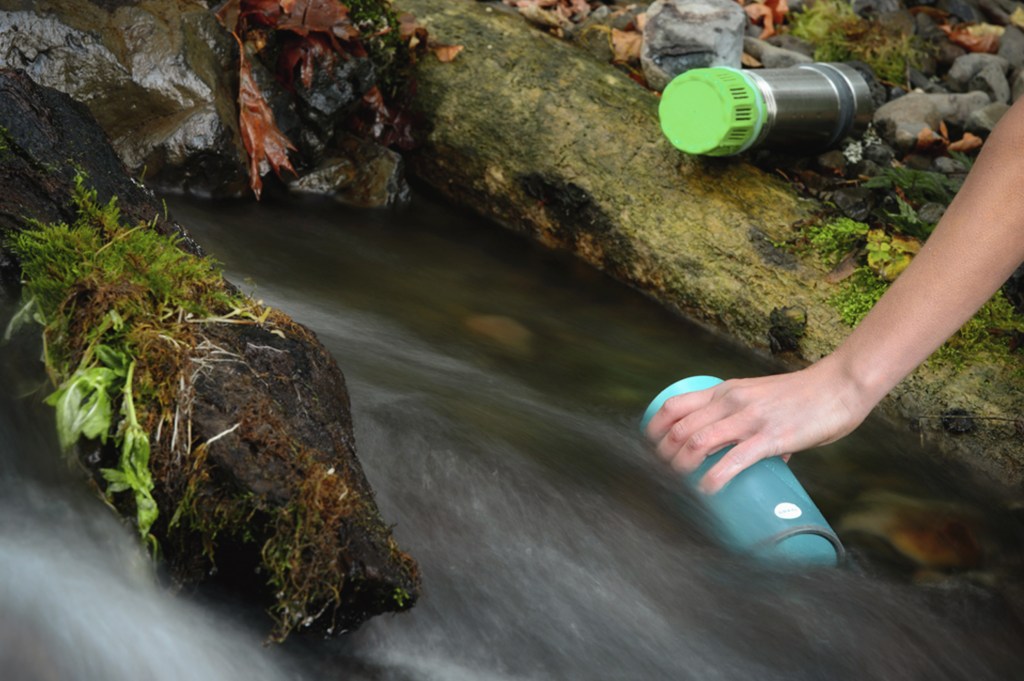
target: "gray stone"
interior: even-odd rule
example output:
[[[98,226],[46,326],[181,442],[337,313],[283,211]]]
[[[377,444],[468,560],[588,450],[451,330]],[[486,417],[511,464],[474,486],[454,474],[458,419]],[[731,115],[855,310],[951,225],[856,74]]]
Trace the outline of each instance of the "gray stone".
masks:
[[[984,19],[976,7],[966,0],[938,0],[937,7],[959,19],[963,22],[974,23],[981,23]]]
[[[984,137],[991,133],[997,123],[1010,107],[1009,104],[1002,102],[994,102],[986,106],[972,112],[968,118],[966,124],[966,130],[974,134]]]
[[[904,8],[900,0],[853,0],[852,5],[853,12],[862,17],[866,17],[877,16],[884,13],[898,11]]]
[[[966,172],[965,167],[958,161],[950,157],[944,156],[938,156],[931,162],[931,169],[937,172],[947,175],[962,174]]]
[[[801,53],[774,46],[767,42],[754,38],[746,37],[743,43],[745,52],[759,60],[765,68],[785,68],[804,63],[812,63],[813,59]]]
[[[812,58],[814,54],[814,46],[788,33],[783,34],[777,34],[766,39],[766,41],[772,45],[786,50],[800,53]]]
[[[312,170],[289,182],[289,189],[296,193],[328,196],[342,204],[367,208],[378,208],[406,203],[410,197],[410,190],[404,176],[404,164],[400,155],[394,151],[346,134],[340,139],[336,153],[327,157]]]
[[[987,106],[990,102],[989,96],[983,92],[972,92],[963,94],[939,94],[911,93],[886,103],[875,112],[874,119],[875,126],[882,138],[898,150],[907,151],[915,146],[918,134],[926,127],[938,130],[940,123],[944,121],[952,125],[963,126],[971,113],[976,109]]]
[[[22,69],[36,82],[62,91],[85,104],[109,135],[120,157],[134,176],[145,170],[147,180],[205,193],[236,193],[245,187],[245,157],[236,130],[235,96],[230,86],[231,41],[204,4],[194,0],[180,2],[113,5],[111,10],[82,1],[65,16],[16,11],[0,11],[0,67]]]
[[[648,7],[648,19],[643,31],[643,45],[641,51],[641,63],[648,85],[655,90],[662,90],[674,76],[693,68],[715,66],[740,67],[744,32],[748,22],[746,14],[734,0],[657,0]]]
[[[1000,44],[998,55],[1008,61],[1012,69],[1016,70],[1024,67],[1024,33],[1015,26],[1010,25],[1006,27],[1004,32],[1000,39]]]
[[[956,59],[946,76],[947,81],[952,89],[959,92],[980,91],[988,94],[992,102],[1009,102],[1011,93],[1009,83],[1006,76],[1009,66],[1008,60],[998,55],[979,53],[970,53]]]
[[[937,224],[945,212],[946,207],[943,203],[929,202],[921,206],[918,210],[918,217],[924,222],[930,224]]]
[[[1014,103],[1024,94],[1024,69],[1019,69],[1014,78],[1011,91],[1011,98]]]
[[[833,192],[831,199],[841,213],[852,220],[861,221],[867,220],[874,205],[873,200],[873,194],[871,190],[863,187],[844,187]]]

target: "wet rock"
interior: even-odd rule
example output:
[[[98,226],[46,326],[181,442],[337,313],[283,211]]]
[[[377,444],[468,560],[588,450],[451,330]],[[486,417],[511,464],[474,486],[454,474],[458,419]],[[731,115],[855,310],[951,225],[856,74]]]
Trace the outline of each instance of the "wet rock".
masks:
[[[910,561],[913,566],[934,569],[963,569],[981,566],[993,542],[988,529],[976,511],[961,505],[936,500],[922,499],[890,492],[872,491],[864,494],[857,502],[853,510],[840,519],[836,528],[841,534],[862,535],[884,540],[904,559]]]
[[[853,11],[859,16],[867,18],[904,9],[901,0],[853,0],[852,5]]]
[[[932,225],[937,224],[945,213],[946,207],[943,203],[930,202],[922,205],[917,212],[920,219],[924,222]]]
[[[935,7],[949,14],[963,22],[972,23],[978,23],[983,21],[983,17],[978,9],[971,3],[966,0],[938,0]]]
[[[657,0],[648,8],[641,52],[641,63],[646,80],[652,89],[662,90],[674,76],[693,68],[716,66],[740,67],[744,33],[748,21],[745,13],[738,4],[729,0]]]
[[[958,126],[963,126],[972,111],[988,105],[991,101],[988,95],[983,92],[972,92],[963,94],[939,94],[911,93],[887,103],[875,111],[874,122],[877,130],[884,140],[898,150],[905,151],[914,148],[920,132],[926,127],[936,130],[943,121]]]
[[[1001,118],[1010,108],[1009,104],[1001,102],[994,102],[971,113],[966,123],[966,130],[981,137],[985,137],[990,133]]]
[[[223,575],[228,564],[238,568],[231,589],[248,590],[255,603],[276,603],[287,628],[319,620],[318,626],[351,629],[378,613],[405,610],[414,603],[420,587],[416,564],[396,547],[390,528],[382,519],[355,451],[348,392],[339,366],[313,333],[278,311],[267,310],[264,324],[204,324],[191,342],[186,337],[145,352],[166,361],[166,383],[153,386],[165,401],[157,410],[177,407],[189,425],[187,438],[162,430],[150,431],[150,465],[160,517],[154,527],[170,578],[183,586],[209,579],[214,561]],[[177,246],[195,255],[202,252],[181,226],[171,220],[157,198],[129,176],[85,106],[62,93],[38,86],[23,73],[0,70],[0,125],[10,143],[0,161],[0,244],[33,221],[70,223],[78,216],[72,198],[79,169],[87,174],[101,205],[116,196],[124,223],[181,237]],[[102,316],[119,294],[108,285],[110,299],[87,294],[76,302],[76,313],[92,305]],[[76,453],[83,467],[99,481],[101,460],[85,450]],[[113,503],[130,524],[136,515],[135,504],[115,496]],[[137,393],[136,409],[152,409],[154,397]],[[273,589],[267,579],[284,568],[290,574]],[[293,553],[266,553],[272,547],[295,547]],[[97,329],[80,325],[77,333],[90,334]],[[180,524],[167,523],[178,511]]]
[[[748,37],[743,40],[744,51],[759,60],[765,68],[785,68],[804,63],[812,63],[813,59],[800,52],[793,51],[774,46],[767,42],[754,38]]]
[[[289,189],[298,193],[328,196],[342,204],[367,208],[376,208],[402,204],[409,200],[410,192],[404,173],[404,163],[400,155],[390,149],[346,135],[337,146],[334,154],[322,160],[315,168],[289,183]]]
[[[769,315],[769,327],[768,332],[770,349],[773,354],[785,352],[794,352],[799,350],[799,342],[806,332],[807,322],[807,313],[805,309],[797,307],[785,307],[781,308],[774,308]]]
[[[871,190],[861,187],[842,187],[832,193],[832,201],[840,212],[850,219],[863,222],[867,220],[874,206],[874,196]]]
[[[204,193],[234,193],[244,187],[245,158],[236,131],[234,95],[229,84],[232,42],[203,3],[193,0],[177,3],[113,4],[74,3],[53,5],[54,14],[0,10],[0,67],[24,69],[34,81],[62,91],[87,105],[108,134],[132,174],[139,176],[144,168],[149,181]],[[12,0],[0,0],[0,9],[16,9],[22,4]]]
[[[941,425],[946,432],[953,434],[964,434],[973,432],[976,429],[977,425],[975,420],[969,411],[959,408],[954,408],[943,413],[941,417]]]
[[[313,80],[308,88],[300,80],[295,83],[296,103],[301,129],[290,131],[293,138],[302,136],[305,148],[304,157],[315,161],[331,142],[337,123],[349,113],[373,85],[376,78],[376,71],[370,59],[353,57],[349,58],[335,58],[319,65],[313,72]]]
[[[997,55],[981,53],[973,53],[962,56],[955,61],[946,76],[946,80],[952,89],[959,92],[978,91],[987,93],[992,102],[1010,102],[1010,88],[1006,75],[1010,63],[1004,58]]]
[[[528,354],[532,347],[533,333],[517,320],[503,315],[476,315],[468,318],[463,322],[466,328],[477,335],[498,344],[502,347],[517,354]]]

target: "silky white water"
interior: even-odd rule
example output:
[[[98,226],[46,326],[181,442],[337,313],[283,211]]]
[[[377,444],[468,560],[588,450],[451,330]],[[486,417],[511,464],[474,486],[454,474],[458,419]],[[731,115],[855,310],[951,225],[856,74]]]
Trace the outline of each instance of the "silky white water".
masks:
[[[64,669],[86,670],[85,646],[48,644],[86,629],[97,660],[111,657],[101,642],[116,640],[129,661],[176,656],[187,662],[186,678],[263,678],[285,664],[287,678],[432,680],[593,679],[795,680],[1022,679],[1021,628],[1010,597],[1019,583],[1021,520],[987,488],[916,446],[913,436],[871,423],[841,445],[795,457],[792,467],[834,526],[868,508],[888,518],[878,498],[910,499],[926,505],[954,502],[985,519],[978,535],[986,560],[970,570],[939,572],[929,587],[921,569],[868,531],[841,533],[853,560],[841,570],[772,571],[725,552],[705,533],[698,505],[652,457],[636,433],[637,420],[649,398],[675,379],[700,372],[726,377],[770,371],[774,365],[663,312],[649,301],[573,262],[422,198],[401,211],[359,212],[319,203],[250,205],[171,201],[172,211],[210,252],[226,263],[230,278],[314,329],[348,377],[359,456],[400,545],[420,562],[424,596],[408,614],[382,616],[342,637],[293,636],[279,651],[258,646],[269,624],[258,610],[207,594],[201,604],[165,593],[131,547],[131,537],[83,492],[69,513],[39,512],[75,486],[52,483],[57,474],[21,464],[9,466],[8,480],[40,491],[8,498],[9,514],[29,518],[0,543],[3,602],[18,603],[17,619]],[[89,625],[99,603],[68,595],[79,592],[122,595],[103,599],[115,625]],[[44,410],[35,424],[16,417],[12,427],[30,440],[47,440]],[[168,625],[145,636],[154,620]],[[113,675],[52,678],[123,678]]]

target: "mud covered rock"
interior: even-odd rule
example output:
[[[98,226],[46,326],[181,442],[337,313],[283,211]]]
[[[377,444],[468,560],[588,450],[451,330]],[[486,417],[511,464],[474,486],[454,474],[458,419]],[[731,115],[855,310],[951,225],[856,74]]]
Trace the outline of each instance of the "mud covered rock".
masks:
[[[277,311],[264,308],[260,315],[230,322],[211,316],[182,334],[159,333],[170,340],[152,343],[134,361],[151,371],[136,375],[168,379],[137,394],[135,408],[146,429],[153,498],[159,511],[151,530],[174,577],[185,584],[208,578],[214,565],[236,586],[255,587],[255,597],[268,603],[278,622],[277,635],[315,623],[322,630],[350,630],[374,614],[411,608],[420,590],[416,564],[399,550],[379,513],[357,457],[343,373],[312,332]],[[116,196],[122,224],[141,225],[179,237],[178,245],[194,255],[202,252],[150,193],[130,178],[84,106],[53,90],[36,86],[26,75],[0,71],[0,220],[0,233],[6,238],[27,227],[28,221],[73,223],[82,213],[71,208],[74,186],[84,172],[101,205]],[[106,317],[130,282],[101,288],[83,284],[74,291],[74,320],[84,336],[98,328],[87,320]],[[109,478],[100,467],[112,468],[120,453],[94,440],[80,452],[80,464],[102,490]],[[112,502],[129,523],[137,518],[138,498],[114,489]],[[214,282],[224,296],[240,296],[229,283]],[[8,256],[5,281],[17,286],[10,270],[18,265]],[[64,338],[72,350],[83,342]],[[139,229],[124,227],[124,237]]]

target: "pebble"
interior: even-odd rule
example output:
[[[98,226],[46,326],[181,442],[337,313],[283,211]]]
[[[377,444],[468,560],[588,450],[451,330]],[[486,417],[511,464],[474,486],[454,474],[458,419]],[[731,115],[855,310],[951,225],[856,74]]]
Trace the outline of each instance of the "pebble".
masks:
[[[966,130],[981,137],[986,137],[994,128],[996,124],[1000,119],[1009,109],[1010,105],[1004,102],[994,102],[986,106],[971,113],[966,123]]]
[[[987,93],[991,101],[1006,103],[1010,101],[1011,91],[1006,76],[1010,61],[997,55],[982,53],[970,53],[956,59],[946,76],[946,80],[951,89],[959,92],[978,91]]]
[[[963,126],[972,111],[988,105],[991,100],[985,92],[971,92],[962,94],[941,94],[911,93],[887,103],[875,111],[874,120],[876,128],[883,139],[897,149],[903,151],[908,151],[916,145],[918,134],[926,127],[937,130],[943,121],[956,126]]]
[[[800,64],[813,62],[812,58],[802,53],[775,46],[765,41],[756,38],[746,37],[743,43],[744,51],[760,61],[765,68],[786,68]]]

